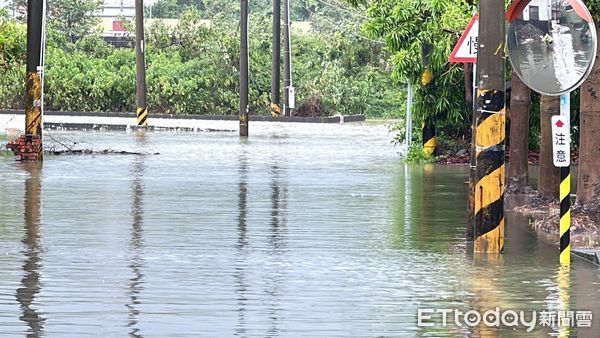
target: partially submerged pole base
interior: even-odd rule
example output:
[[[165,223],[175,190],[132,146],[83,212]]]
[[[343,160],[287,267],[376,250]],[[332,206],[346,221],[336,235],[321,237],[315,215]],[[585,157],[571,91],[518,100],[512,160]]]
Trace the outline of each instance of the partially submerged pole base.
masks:
[[[281,110],[282,112],[281,106],[277,103],[271,103],[270,109],[271,107],[271,113],[272,117],[281,117]]]
[[[147,127],[148,123],[147,122],[147,114],[148,116],[147,109],[145,108],[137,108],[136,112],[138,128],[143,128]]]
[[[6,148],[12,151],[16,156],[16,160],[20,161],[29,162],[41,161],[43,157],[43,149],[40,135],[23,135],[18,138],[12,141],[7,144]]]
[[[423,154],[426,159],[431,158],[434,154],[437,146],[437,142],[434,125],[431,123],[424,122],[422,130],[423,136]]]

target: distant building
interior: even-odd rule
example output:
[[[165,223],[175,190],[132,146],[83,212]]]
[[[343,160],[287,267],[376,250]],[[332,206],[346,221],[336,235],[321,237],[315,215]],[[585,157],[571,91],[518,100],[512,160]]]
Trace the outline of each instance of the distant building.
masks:
[[[552,9],[551,0],[531,0],[527,7],[523,11],[523,20],[528,21],[548,21],[551,19]]]
[[[112,18],[116,19],[121,17],[127,19],[133,19],[135,16],[135,0],[105,0],[100,10],[97,14],[98,17],[103,18]]]

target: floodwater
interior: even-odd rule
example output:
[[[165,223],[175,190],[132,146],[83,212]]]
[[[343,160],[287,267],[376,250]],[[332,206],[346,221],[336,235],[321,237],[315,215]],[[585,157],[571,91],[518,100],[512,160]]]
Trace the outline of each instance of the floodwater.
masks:
[[[558,249],[539,240],[527,227],[527,220],[508,215],[506,248],[503,255],[473,255],[464,238],[467,167],[402,164],[384,126],[265,125],[253,124],[249,140],[240,140],[236,133],[118,133],[52,132],[52,137],[64,143],[79,142],[78,146],[97,149],[138,150],[160,155],[47,156],[42,167],[19,165],[10,157],[0,157],[0,337],[81,337],[93,335],[105,337],[432,337],[447,336],[500,337],[552,335],[598,337],[598,319],[592,320],[596,329],[552,329],[539,325],[529,334],[525,326],[493,328],[452,324],[443,328],[440,317],[433,316],[434,327],[417,327],[417,309],[502,310],[590,311],[600,317],[600,271],[588,263],[574,260],[570,274],[558,268]]]

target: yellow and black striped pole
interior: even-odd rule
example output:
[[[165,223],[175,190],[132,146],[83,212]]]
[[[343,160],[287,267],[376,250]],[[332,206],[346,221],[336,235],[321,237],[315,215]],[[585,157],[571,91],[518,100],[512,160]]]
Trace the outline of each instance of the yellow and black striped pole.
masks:
[[[138,127],[146,127],[147,125],[147,108],[143,107],[138,107],[136,113],[137,117],[137,121]]]
[[[504,243],[504,227],[505,149],[504,145],[505,137],[505,119],[504,92],[499,90],[478,90],[478,97],[479,108],[476,129],[476,159],[477,163],[475,193],[475,215],[474,248],[475,252],[482,252],[493,253],[502,251]]]
[[[430,122],[425,121],[422,126],[423,140],[423,153],[426,159],[432,157],[434,153],[437,145],[437,141],[435,131],[435,126]]]
[[[272,118],[273,117],[281,117],[281,107],[279,103],[271,103],[270,107],[271,111]]]
[[[434,154],[436,149],[437,143],[435,132],[435,127],[431,120],[426,118],[423,122],[422,127],[423,149],[423,154],[426,159],[431,158]],[[431,44],[424,44],[422,47],[423,66],[426,67],[421,75],[421,84],[425,87],[425,91],[432,86],[433,78],[433,72],[429,69],[428,64],[428,56],[431,51]]]
[[[559,233],[560,237],[559,244],[560,253],[559,258],[560,264],[567,267],[570,265],[570,226],[571,222],[570,207],[571,178],[570,171],[570,93],[560,95],[560,117],[556,116],[552,116],[552,127],[553,159],[554,165],[560,168],[560,181],[559,192],[560,210]]]
[[[504,246],[504,200],[505,178],[505,126],[506,122],[505,105],[505,65],[504,52],[505,32],[504,1],[500,0],[479,1],[479,9],[480,21],[477,54],[478,73],[477,110],[475,137],[476,169],[475,177],[474,232],[474,251],[481,253],[500,253]]]
[[[570,188],[571,184],[570,175],[570,166],[560,168],[560,193],[559,191],[560,199],[560,263],[564,265],[570,265],[570,225],[571,221],[570,208]]]

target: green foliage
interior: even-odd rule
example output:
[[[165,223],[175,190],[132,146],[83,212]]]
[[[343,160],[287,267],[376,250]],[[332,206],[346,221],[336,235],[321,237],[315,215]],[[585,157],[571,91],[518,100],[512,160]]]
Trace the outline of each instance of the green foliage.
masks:
[[[47,58],[45,92],[45,103],[48,110],[83,111],[133,111],[135,100],[135,71],[134,54],[132,50],[119,49],[115,50],[105,58],[98,58],[93,55],[80,51],[73,53],[68,53],[61,49],[50,49]]]
[[[147,27],[147,47],[146,51],[148,98],[149,110],[154,113],[187,114],[237,114],[239,102],[239,26],[230,20],[214,20],[209,28],[200,24],[201,13],[195,8],[183,13],[179,26],[171,29],[162,24]],[[345,114],[364,113],[371,117],[400,117],[404,109],[405,92],[391,79],[386,53],[380,44],[340,33],[330,34],[293,35],[293,79],[297,94],[296,105],[300,108],[318,102],[319,112],[326,114]],[[46,62],[45,106],[49,110],[96,111],[133,111],[135,107],[135,55],[133,50],[113,48],[96,35],[88,35],[74,43],[60,39],[56,29],[50,28]],[[271,16],[267,13],[254,13],[250,20],[250,109],[253,114],[269,115],[271,72]],[[25,32],[22,26],[10,21],[9,35],[15,42],[0,54],[0,60],[6,60],[6,76],[0,77],[0,104],[2,108],[21,108],[24,89],[24,61]]]
[[[3,69],[3,73],[0,77],[0,103],[2,108],[22,107],[24,103],[23,95],[25,91],[25,67],[18,63],[11,63],[7,65],[6,69]]]
[[[410,145],[406,154],[403,155],[404,160],[409,163],[433,163],[439,160],[436,156],[431,157],[426,157],[423,151],[423,147],[421,142],[414,142],[410,144]]]
[[[13,21],[9,20],[6,18],[0,18],[0,68],[7,70],[11,64],[25,61],[26,53],[26,27]]]
[[[85,36],[93,32],[97,26],[99,19],[94,16],[94,13],[98,11],[104,0],[47,0],[47,5],[48,23],[49,27],[59,33],[65,41],[74,42],[77,38]],[[27,7],[27,0],[11,0],[11,8]],[[24,23],[26,19],[26,16],[19,16],[18,19]]]
[[[25,89],[25,84],[23,79],[25,78],[25,68],[20,65],[24,65],[26,58],[26,29],[24,25],[9,20],[5,18],[0,18],[0,70],[3,74],[0,77],[0,99],[3,105],[9,107],[16,106],[20,106],[22,102],[22,94]]]
[[[189,10],[198,10],[202,19],[214,19],[215,16],[231,18],[239,17],[240,4],[239,1],[209,0],[159,0],[151,6],[148,6],[145,11],[147,16],[151,15],[155,18],[180,18],[182,14]],[[291,3],[291,20],[307,20],[310,15],[306,8],[310,3],[314,3],[316,0],[300,0]],[[272,0],[254,0],[249,2],[249,14],[268,13],[272,11]]]
[[[92,15],[99,9],[104,0],[49,0],[48,7],[49,25],[58,32],[64,34],[73,43],[77,37],[85,36],[92,32],[97,25],[98,19]]]
[[[600,15],[600,0],[586,0],[585,3],[593,17],[597,19]]]
[[[370,37],[384,39],[387,47],[393,54],[392,60],[394,66],[393,77],[403,83],[409,82],[418,83],[423,73],[427,70],[433,74],[433,81],[427,86],[420,85],[415,86],[414,99],[414,112],[417,120],[432,120],[440,134],[451,136],[463,135],[469,131],[468,120],[468,113],[464,97],[463,70],[457,65],[448,63],[447,59],[460,34],[468,22],[471,14],[468,4],[462,1],[442,0],[384,0],[380,1],[355,1],[356,5],[362,4],[368,6],[367,13],[368,17],[362,30]]]

